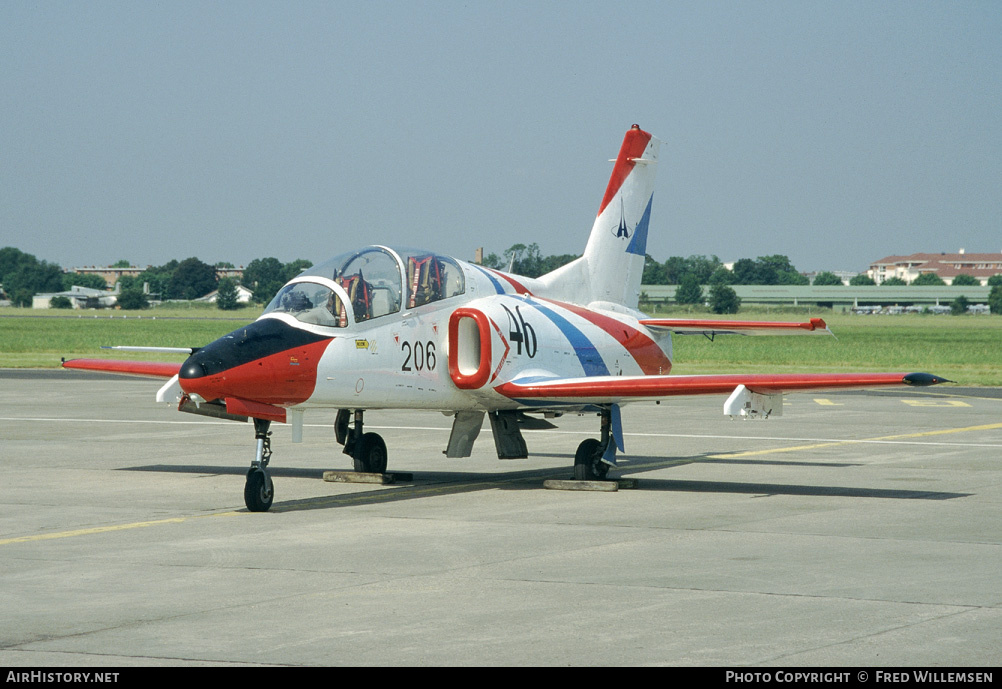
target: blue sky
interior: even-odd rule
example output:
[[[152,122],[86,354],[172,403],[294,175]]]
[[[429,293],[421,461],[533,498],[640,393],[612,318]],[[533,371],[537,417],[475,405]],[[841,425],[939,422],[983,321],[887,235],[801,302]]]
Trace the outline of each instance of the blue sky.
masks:
[[[537,242],[544,254],[581,252],[624,133],[635,122],[663,140],[648,249],[653,256],[704,254],[731,260],[786,253],[800,270],[864,270],[870,261],[899,252],[1002,251],[1002,3],[994,2],[464,2],[5,2],[0,3],[0,242],[65,266],[105,264],[124,258],[143,266],[191,256],[241,265],[260,257],[323,259],[374,242],[428,247],[471,259],[477,246],[499,253],[514,243]]]

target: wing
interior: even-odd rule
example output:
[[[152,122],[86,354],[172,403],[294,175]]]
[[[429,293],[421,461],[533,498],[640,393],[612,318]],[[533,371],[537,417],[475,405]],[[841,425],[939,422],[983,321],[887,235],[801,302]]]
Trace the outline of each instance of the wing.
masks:
[[[136,376],[158,378],[171,378],[178,374],[182,363],[155,362],[91,359],[75,359],[69,361],[63,360],[62,364],[63,368],[99,371]],[[189,355],[200,349],[193,347],[121,346],[106,346],[101,349],[108,349],[131,352],[142,352],[184,354]]]
[[[666,331],[683,335],[703,335],[710,337],[720,334],[732,334],[760,336],[765,335],[802,335],[833,334],[822,318],[813,318],[804,323],[788,322],[771,322],[693,319],[641,319],[639,323],[654,331]]]
[[[76,359],[62,362],[63,368],[97,371],[153,378],[171,378],[179,374],[181,363],[112,360],[94,359]]]
[[[849,374],[745,374],[658,376],[609,376],[570,378],[531,378],[517,379],[493,388],[499,393],[515,401],[524,401],[529,404],[617,404],[634,401],[656,400],[674,396],[734,393],[742,385],[748,392],[764,395],[774,395],[791,392],[847,389],[897,385],[926,386],[950,381],[940,377],[925,373],[853,373]]]
[[[169,379],[159,390],[156,397],[157,402],[168,402],[180,399],[183,393],[178,382],[178,376],[182,363],[93,359],[75,359],[61,362],[64,368],[73,369],[105,372],[150,378]]]

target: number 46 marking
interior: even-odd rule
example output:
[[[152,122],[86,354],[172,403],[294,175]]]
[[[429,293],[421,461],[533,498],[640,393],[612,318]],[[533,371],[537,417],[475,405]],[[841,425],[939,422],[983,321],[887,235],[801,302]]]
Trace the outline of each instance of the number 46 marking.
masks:
[[[520,311],[520,307],[516,306],[514,315],[506,306],[502,305],[508,316],[510,329],[509,332],[509,339],[513,342],[517,343],[517,353],[521,355],[524,344],[526,354],[529,358],[533,358],[537,350],[537,342],[535,332],[531,325],[526,322]]]

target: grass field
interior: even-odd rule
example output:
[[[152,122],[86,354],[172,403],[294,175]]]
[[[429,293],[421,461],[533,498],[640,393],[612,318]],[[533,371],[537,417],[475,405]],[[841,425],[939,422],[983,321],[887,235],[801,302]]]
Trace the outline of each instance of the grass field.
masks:
[[[7,308],[0,309],[0,368],[52,368],[60,366],[60,358],[109,358],[142,360],[183,361],[184,356],[124,353],[101,350],[101,346],[125,345],[189,347],[203,345],[253,320],[260,315],[261,309],[257,307],[225,312],[212,308],[162,308],[140,311],[81,311],[39,310]]]
[[[675,336],[674,341],[674,374],[757,372],[923,371],[938,374],[964,385],[1002,386],[1002,318],[994,316],[900,315],[889,316],[829,314],[822,314],[836,336],[776,337],[721,336],[712,342],[702,336]],[[101,345],[201,346],[259,316],[260,309],[252,308],[226,313],[215,309],[161,309],[138,312],[67,312],[0,309],[0,368],[58,368],[61,358],[117,358],[183,360],[180,356],[140,354],[130,355],[100,350]],[[808,314],[744,311],[733,319],[805,321]],[[691,314],[705,319],[707,314]],[[680,312],[669,316],[685,317]]]
[[[901,315],[887,316],[830,314],[823,317],[836,336],[778,337],[722,337],[713,342],[701,336],[674,337],[674,373],[763,372],[923,371],[937,374],[964,385],[1002,386],[1002,318],[987,316],[965,316]],[[796,318],[783,317],[775,320],[800,320]]]

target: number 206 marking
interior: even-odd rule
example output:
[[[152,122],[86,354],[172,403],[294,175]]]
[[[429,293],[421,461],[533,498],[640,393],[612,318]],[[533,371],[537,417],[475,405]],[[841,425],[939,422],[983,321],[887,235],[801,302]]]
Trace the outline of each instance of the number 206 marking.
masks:
[[[426,369],[430,371],[435,369],[437,361],[435,344],[432,340],[425,343],[419,341],[414,343],[403,341],[401,344],[401,351],[405,352],[406,356],[401,369],[403,371],[421,371]]]

